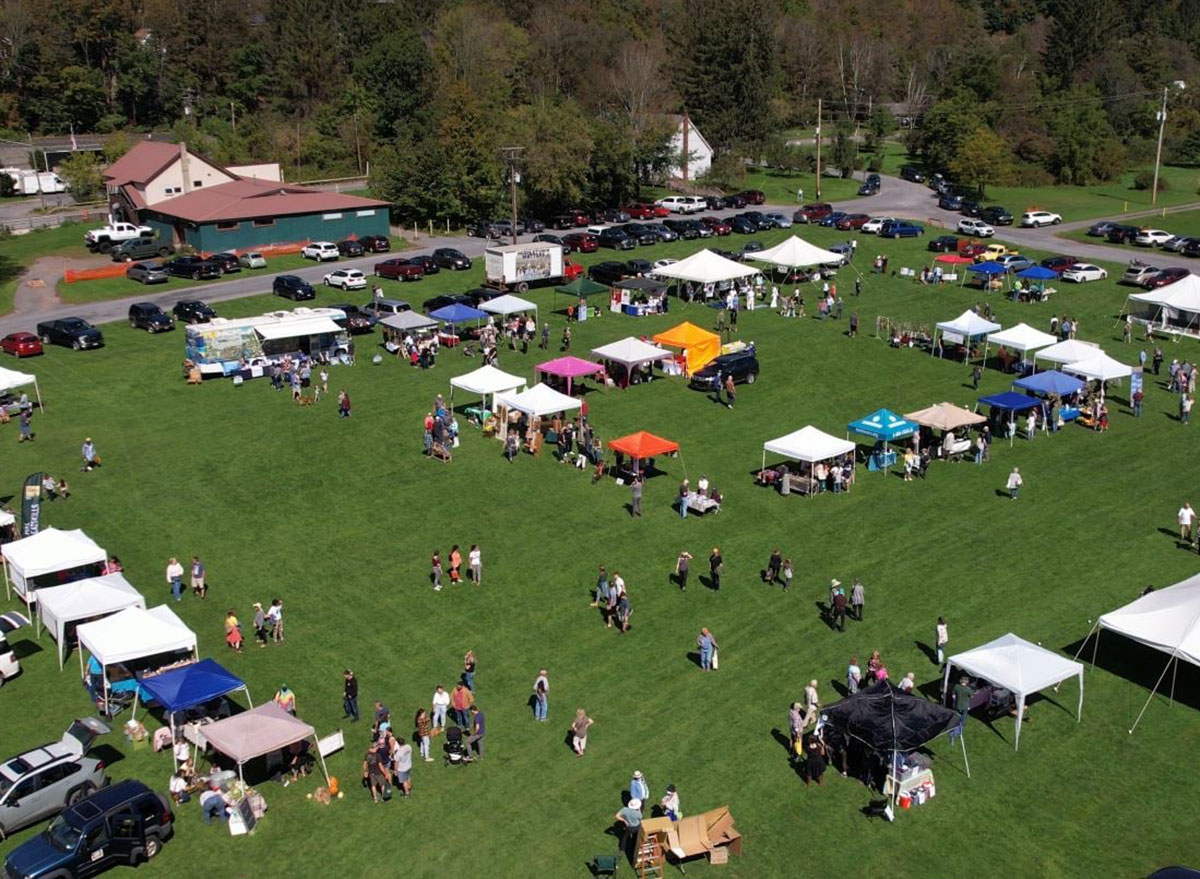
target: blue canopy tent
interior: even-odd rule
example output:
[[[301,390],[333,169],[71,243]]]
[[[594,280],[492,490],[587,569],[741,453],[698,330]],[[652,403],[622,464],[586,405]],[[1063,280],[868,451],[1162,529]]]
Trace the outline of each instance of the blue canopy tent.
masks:
[[[1034,265],[1026,268],[1016,273],[1016,277],[1038,283],[1029,285],[1031,291],[1036,293],[1040,300],[1045,286],[1044,282],[1056,279],[1059,275],[1052,270],[1039,265]],[[1014,294],[1012,298],[1016,299],[1016,293],[1014,288]]]
[[[877,447],[868,460],[868,470],[884,470],[896,461],[896,453],[888,449],[889,442],[911,436],[919,430],[919,425],[909,421],[885,408],[881,408],[873,413],[848,424],[847,428],[848,434],[853,433],[874,438],[878,441]],[[883,449],[878,449],[878,443],[882,443]]]
[[[993,277],[1009,273],[1007,267],[995,261],[985,261],[968,267],[967,272],[984,277],[989,280]],[[964,273],[963,285],[967,277]]]
[[[986,396],[979,398],[976,409],[982,404],[990,407],[993,411],[997,410],[1008,413],[1009,423],[1015,426],[1015,419],[1021,413],[1036,408],[1041,410],[1042,417],[1045,418],[1045,404],[1042,399],[1013,391],[1006,391],[1001,393]],[[1012,446],[1016,432],[1015,427],[1007,433]]]
[[[167,712],[170,726],[174,735],[176,713],[198,706],[224,695],[240,690],[245,693],[249,707],[253,708],[247,685],[238,677],[227,670],[214,660],[207,658],[157,675],[140,678],[140,691],[147,691]]]
[[[445,306],[434,311],[429,314],[430,318],[446,323],[455,324],[486,318],[488,314],[476,308],[459,303]]]
[[[1043,396],[1053,394],[1064,400],[1085,389],[1086,383],[1080,379],[1057,370],[1046,370],[1020,379],[1014,382],[1014,386],[1035,394]],[[1079,408],[1065,403],[1059,409],[1058,417],[1063,423],[1075,420],[1080,414]],[[1057,429],[1057,425],[1051,425],[1053,430]]]

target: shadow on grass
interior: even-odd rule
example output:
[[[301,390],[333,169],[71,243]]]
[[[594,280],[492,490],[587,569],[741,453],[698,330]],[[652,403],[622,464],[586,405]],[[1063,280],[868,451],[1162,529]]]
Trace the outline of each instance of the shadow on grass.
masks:
[[[1142,699],[1148,698],[1157,685],[1157,695],[1164,701],[1168,700],[1174,686],[1174,700],[1193,709],[1200,709],[1200,668],[1185,662],[1178,662],[1175,668],[1168,668],[1169,655],[1109,632],[1104,634],[1097,648],[1096,638],[1101,634],[1097,630],[1088,638],[1064,645],[1060,650],[1070,658],[1086,646],[1078,659],[1090,670],[1094,649],[1096,667],[1143,688],[1145,693]],[[1136,716],[1135,712],[1128,719],[1131,725]],[[1071,687],[1069,680],[1062,686]],[[1072,697],[1067,695],[1068,703]]]
[[[19,641],[10,641],[10,646],[15,657],[20,661],[44,651],[44,648],[38,642],[27,639],[23,639]]]

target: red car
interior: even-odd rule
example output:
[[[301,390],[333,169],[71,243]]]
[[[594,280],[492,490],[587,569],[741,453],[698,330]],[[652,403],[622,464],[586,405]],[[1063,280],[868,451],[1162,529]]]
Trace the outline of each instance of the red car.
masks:
[[[36,335],[28,332],[17,332],[5,336],[0,342],[0,350],[6,353],[11,354],[19,358],[23,357],[39,355],[44,353],[41,341]]]
[[[1146,289],[1151,290],[1159,288],[1176,282],[1188,276],[1190,272],[1187,268],[1179,267],[1171,267],[1161,271],[1147,279],[1142,285]]]
[[[712,231],[714,235],[721,236],[730,235],[732,232],[732,226],[719,218],[711,216],[701,217],[700,221]]]
[[[589,214],[579,209],[568,209],[568,210],[554,217],[552,221],[553,228],[560,229],[566,229],[575,227],[588,226],[591,222],[591,218]]]
[[[653,204],[643,203],[635,203],[626,206],[622,209],[634,219],[649,220],[668,217],[670,213],[668,209]]]
[[[572,252],[587,253],[597,252],[600,243],[596,237],[585,233],[570,233],[562,237],[563,244],[570,248]]]
[[[985,253],[987,246],[980,243],[976,242],[962,244],[958,252],[960,256],[974,259]],[[960,242],[965,241],[965,239],[960,239]]]
[[[842,231],[857,230],[870,220],[870,215],[859,213],[854,213],[848,215],[840,220],[836,225],[837,229]]]
[[[373,270],[375,276],[394,280],[413,281],[421,279],[424,275],[424,270],[421,265],[412,263],[405,259],[394,258],[375,264]]]
[[[762,191],[754,190],[748,190],[737,194],[745,199],[747,205],[762,205],[765,201],[765,195]]]
[[[582,265],[569,259],[564,258],[563,269],[563,278],[565,282],[569,282],[584,275],[584,269]]]

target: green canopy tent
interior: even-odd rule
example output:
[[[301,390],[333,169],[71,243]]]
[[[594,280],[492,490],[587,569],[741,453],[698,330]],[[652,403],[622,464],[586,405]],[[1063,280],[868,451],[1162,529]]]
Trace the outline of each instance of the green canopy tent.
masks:
[[[593,281],[582,275],[569,283],[555,287],[555,310],[557,310],[557,294],[562,293],[573,297],[573,301],[577,302],[590,296],[603,293],[608,294],[611,289],[607,286]]]

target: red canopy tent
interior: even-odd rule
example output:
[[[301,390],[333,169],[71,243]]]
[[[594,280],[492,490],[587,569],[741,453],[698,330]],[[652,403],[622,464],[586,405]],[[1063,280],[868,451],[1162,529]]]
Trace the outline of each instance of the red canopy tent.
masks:
[[[934,262],[948,264],[957,265],[970,264],[974,262],[972,258],[963,256],[956,254],[943,254],[936,257]]]
[[[631,469],[635,476],[639,471],[638,462],[654,457],[679,451],[678,443],[656,436],[645,431],[639,431],[635,433],[609,442],[608,447],[613,450],[627,455],[633,462]]]

